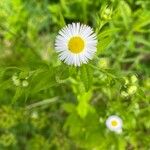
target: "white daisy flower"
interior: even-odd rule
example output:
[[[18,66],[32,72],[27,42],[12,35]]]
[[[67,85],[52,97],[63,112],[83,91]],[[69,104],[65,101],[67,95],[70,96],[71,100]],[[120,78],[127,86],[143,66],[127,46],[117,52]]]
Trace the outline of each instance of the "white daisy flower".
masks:
[[[69,24],[60,30],[56,38],[55,45],[56,52],[58,52],[60,60],[64,61],[65,63],[69,65],[79,66],[82,64],[86,64],[90,58],[91,59],[92,59],[94,54],[96,53],[97,39],[96,35],[91,27],[78,23],[71,23],[73,24]]]
[[[115,115],[111,115],[113,116],[109,116],[106,121],[106,125],[108,129],[111,129],[109,130],[119,133],[123,132],[122,131],[122,119],[119,117]]]

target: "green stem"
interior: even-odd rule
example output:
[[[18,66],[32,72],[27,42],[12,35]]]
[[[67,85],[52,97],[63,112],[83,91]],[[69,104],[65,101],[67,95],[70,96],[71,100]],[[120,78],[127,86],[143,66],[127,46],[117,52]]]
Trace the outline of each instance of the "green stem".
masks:
[[[27,106],[26,109],[30,109],[44,105],[55,102],[58,100],[58,97],[54,97],[52,98],[43,100],[39,102],[37,102]]]

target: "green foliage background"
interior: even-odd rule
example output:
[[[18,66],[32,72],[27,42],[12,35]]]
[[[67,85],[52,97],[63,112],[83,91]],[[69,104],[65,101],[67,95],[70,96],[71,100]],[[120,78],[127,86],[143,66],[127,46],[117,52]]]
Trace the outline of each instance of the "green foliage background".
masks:
[[[150,57],[150,0],[111,0],[107,1],[103,0],[0,0],[0,150],[150,150],[150,108],[149,104],[150,90],[150,71],[149,67]],[[97,48],[97,53],[93,60],[87,64],[77,68],[65,65],[64,63],[60,62],[54,48],[54,40],[58,32],[64,25],[73,22],[79,22],[87,24],[94,28],[99,40]],[[107,117],[114,114],[120,116],[123,121],[123,130],[122,134],[116,134],[108,130],[105,125]]]

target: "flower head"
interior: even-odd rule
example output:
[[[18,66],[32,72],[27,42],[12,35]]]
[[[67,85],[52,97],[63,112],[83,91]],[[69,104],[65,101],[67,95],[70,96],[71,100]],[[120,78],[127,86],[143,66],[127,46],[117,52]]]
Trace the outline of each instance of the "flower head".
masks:
[[[67,64],[70,65],[79,66],[82,64],[86,64],[90,58],[91,60],[96,51],[97,42],[96,35],[91,27],[78,23],[71,23],[73,24],[69,24],[60,30],[56,38],[55,45],[56,52],[59,53],[59,58]]]
[[[111,115],[113,116],[109,116],[106,121],[106,125],[108,129],[117,133],[120,133],[122,130],[122,119],[119,117],[115,115]]]

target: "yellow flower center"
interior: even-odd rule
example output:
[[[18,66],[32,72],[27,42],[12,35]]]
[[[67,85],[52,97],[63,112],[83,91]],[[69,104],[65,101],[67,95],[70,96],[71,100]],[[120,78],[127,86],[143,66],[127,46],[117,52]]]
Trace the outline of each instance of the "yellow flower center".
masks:
[[[82,50],[83,52],[84,46],[84,42],[82,38],[78,36],[75,36],[73,37],[69,40],[68,47],[71,52],[76,54],[81,52]]]
[[[116,120],[113,120],[111,123],[112,126],[115,127],[119,124],[118,123]]]

